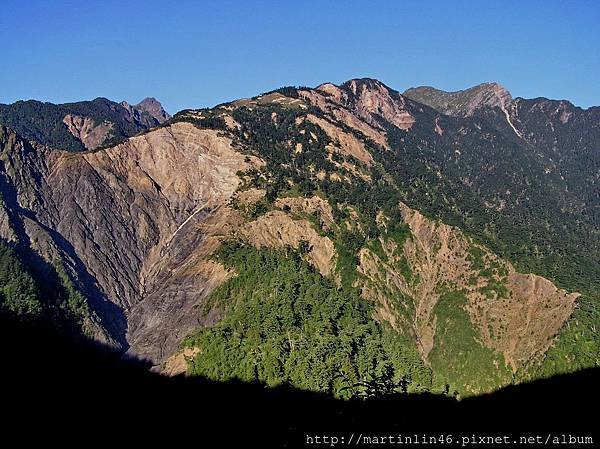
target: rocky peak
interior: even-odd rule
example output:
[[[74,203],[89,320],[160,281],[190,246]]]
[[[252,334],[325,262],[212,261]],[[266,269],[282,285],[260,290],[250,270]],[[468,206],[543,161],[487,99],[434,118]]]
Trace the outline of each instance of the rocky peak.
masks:
[[[405,99],[396,91],[388,87],[380,81],[368,78],[363,78],[359,79],[352,79],[340,85],[339,89],[345,93],[349,100],[348,102],[354,113],[371,125],[379,125],[378,117],[382,117],[399,128],[402,129],[409,129],[415,120],[408,110]],[[332,89],[329,85],[326,89]],[[319,87],[323,90],[324,85]]]
[[[493,108],[498,107],[504,111],[512,101],[512,96],[508,90],[496,82],[486,82],[462,91],[448,92],[444,91],[428,86],[423,86],[409,89],[404,92],[404,96],[433,108],[447,115],[464,117],[473,115],[475,111],[487,107]]]
[[[512,97],[509,91],[501,85],[495,82],[481,84],[470,89],[467,91],[471,91],[472,99],[470,106],[474,109],[477,109],[483,107],[499,107],[503,109],[512,101]]]
[[[151,97],[147,97],[139,103],[135,105],[131,105],[125,101],[121,102],[121,106],[126,110],[130,119],[136,122],[142,123],[147,127],[151,127],[164,122],[171,117],[162,107],[161,103]]]
[[[372,91],[389,92],[393,90],[385,85],[384,83],[376,79],[368,78],[358,78],[356,79],[349,80],[340,85],[344,88],[349,89],[357,96],[361,91]]]
[[[162,123],[172,117],[165,111],[161,103],[153,97],[147,97],[139,103],[134,106],[135,108],[146,112],[156,119],[161,123]]]

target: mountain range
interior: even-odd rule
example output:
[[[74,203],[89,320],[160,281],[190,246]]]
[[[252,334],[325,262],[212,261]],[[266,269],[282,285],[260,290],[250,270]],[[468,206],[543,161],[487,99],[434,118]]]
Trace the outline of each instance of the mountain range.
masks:
[[[124,101],[118,104],[105,98],[73,103],[55,104],[33,100],[21,101],[8,105],[0,104],[0,123],[11,128],[25,138],[50,147],[73,151],[92,150],[120,142],[142,131],[160,124],[171,117],[156,99],[150,97],[133,106]]]
[[[128,357],[143,358],[164,374],[200,375],[219,382],[236,379],[324,392],[340,398],[382,395],[393,392],[428,392],[459,396],[478,395],[511,384],[599,366],[600,282],[600,108],[580,109],[567,101],[516,98],[495,82],[458,92],[444,92],[431,87],[417,87],[401,93],[376,80],[367,78],[309,88],[289,87],[204,109],[186,109],[170,117],[154,98],[133,106],[104,99],[59,105],[29,101],[0,106],[0,309],[23,320],[48,322],[74,337],[100,341]]]

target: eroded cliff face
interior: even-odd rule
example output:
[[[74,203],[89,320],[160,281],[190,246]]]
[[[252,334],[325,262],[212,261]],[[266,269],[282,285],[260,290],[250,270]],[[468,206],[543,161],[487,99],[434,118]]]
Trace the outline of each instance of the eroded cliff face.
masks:
[[[190,332],[198,323],[192,318],[180,322],[190,307],[203,298],[210,289],[211,281],[218,284],[227,274],[223,268],[205,261],[204,256],[214,250],[215,241],[210,238],[211,230],[197,230],[199,222],[220,234],[224,231],[218,219],[231,222],[223,207],[241,182],[236,173],[261,164],[259,159],[245,156],[233,149],[229,139],[212,130],[201,130],[188,123],[178,123],[166,128],[161,128],[106,150],[92,153],[76,154],[39,148],[16,148],[5,154],[3,172],[7,182],[15,188],[15,201],[11,213],[23,223],[22,237],[30,240],[32,248],[51,263],[66,258],[72,259],[71,269],[92,301],[112,341],[125,348],[131,345],[134,353],[156,360],[177,346],[178,338]],[[128,329],[118,329],[125,322],[109,323],[116,318],[107,306],[115,306],[130,324]],[[14,225],[4,227],[3,237],[11,239]],[[174,283],[186,272],[186,280],[169,289],[169,282]],[[159,341],[147,343],[140,334]],[[203,260],[201,266],[192,265],[198,257]],[[169,328],[162,335],[156,326]],[[168,323],[177,323],[180,334]],[[153,294],[157,288],[161,289],[157,299]]]
[[[355,104],[354,109],[359,117],[373,125],[377,123],[375,115],[381,116],[389,122],[395,125],[400,129],[406,130],[411,128],[415,121],[414,117],[408,110],[406,102],[404,98],[396,92],[391,90],[378,81],[372,80],[353,80],[345,84],[351,90],[355,99]]]
[[[318,107],[336,120],[353,129],[357,130],[383,147],[388,147],[385,130],[379,118],[380,117],[388,121],[402,130],[409,130],[415,122],[415,118],[410,109],[404,97],[391,90],[378,81],[369,79],[352,80],[339,86],[329,83],[325,83],[312,90],[301,90],[299,95],[309,103]]]
[[[244,237],[255,246],[259,248],[263,247],[280,248],[287,246],[298,248],[301,242],[308,242],[308,259],[325,277],[333,273],[334,254],[335,254],[333,242],[325,236],[320,236],[308,220],[295,220],[283,212],[279,211],[272,211],[247,224],[242,230]]]

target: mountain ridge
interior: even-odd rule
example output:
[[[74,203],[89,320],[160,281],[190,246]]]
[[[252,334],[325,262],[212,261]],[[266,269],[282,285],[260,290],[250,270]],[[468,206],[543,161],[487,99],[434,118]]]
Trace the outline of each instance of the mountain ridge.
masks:
[[[93,100],[70,103],[56,104],[34,100],[20,101],[10,104],[0,104],[0,123],[12,128],[24,137],[55,148],[76,151],[91,150],[117,143],[140,132],[159,125],[170,118],[158,101],[150,97],[133,106],[125,102],[117,103],[103,97],[99,97]]]
[[[101,331],[122,350],[160,364],[176,353],[183,343],[211,349],[213,365],[196,356],[188,369],[219,378],[230,369],[231,341],[223,336],[242,332],[260,336],[262,323],[282,327],[270,313],[283,313],[304,299],[285,282],[294,270],[306,272],[312,289],[329,298],[322,311],[341,327],[345,319],[368,327],[364,338],[372,344],[343,360],[332,357],[332,365],[322,367],[332,378],[319,380],[296,357],[294,347],[307,337],[319,347],[319,337],[327,335],[340,345],[340,329],[318,328],[318,316],[307,336],[295,323],[310,324],[297,315],[279,331],[254,340],[248,353],[239,352],[238,368],[253,366],[252,351],[266,351],[262,363],[238,374],[270,383],[311,381],[311,388],[340,394],[366,375],[395,386],[407,381],[412,389],[443,389],[445,382],[465,396],[491,390],[514,381],[594,364],[582,351],[582,340],[592,347],[598,343],[590,329],[595,319],[593,288],[597,235],[593,233],[595,202],[590,190],[572,188],[570,179],[548,170],[549,156],[536,154],[535,147],[504,128],[506,117],[490,108],[467,117],[450,117],[405,97],[375,80],[357,79],[336,86],[327,82],[316,88],[286,88],[207,109],[182,111],[157,127],[117,145],[92,152],[72,153],[20,143],[15,136],[2,140],[2,238],[21,243],[50,263],[61,261],[74,285],[84,294]],[[241,276],[250,285],[276,283],[286,293],[272,310],[257,308],[249,292],[235,282]],[[239,263],[238,254],[248,254],[278,269],[282,277],[275,280]],[[355,301],[361,313],[337,316],[337,288]],[[233,318],[243,312],[248,320],[246,329],[237,329]],[[491,385],[468,374],[489,370]],[[540,139],[548,132],[531,127],[519,129]],[[271,346],[280,347],[283,366],[269,355]],[[345,384],[330,384],[344,365]],[[380,360],[369,369],[362,357]],[[533,110],[547,118],[552,110]],[[586,252],[577,249],[586,241]]]
[[[424,86],[407,89],[403,95],[421,103],[426,104],[447,115],[465,116],[465,117],[473,115],[476,110],[486,107],[498,107],[504,111],[512,101],[512,97],[509,91],[498,83],[492,82],[487,82],[463,90],[451,92],[447,92],[428,86]]]

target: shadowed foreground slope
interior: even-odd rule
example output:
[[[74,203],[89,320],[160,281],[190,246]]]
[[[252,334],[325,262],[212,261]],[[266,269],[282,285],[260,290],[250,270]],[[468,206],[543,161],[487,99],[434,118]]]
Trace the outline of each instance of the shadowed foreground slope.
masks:
[[[3,343],[4,407],[9,413],[2,426],[10,433],[16,432],[21,442],[34,438],[62,441],[75,440],[78,431],[82,431],[96,442],[167,442],[170,446],[184,438],[195,441],[197,447],[204,447],[207,441],[216,441],[225,446],[238,441],[238,446],[285,447],[304,446],[307,434],[321,433],[380,432],[392,434],[415,432],[464,434],[483,433],[518,435],[543,432],[592,434],[597,428],[594,414],[590,412],[598,399],[598,370],[591,370],[507,388],[492,394],[457,402],[452,399],[431,395],[407,395],[367,401],[340,401],[323,395],[295,390],[285,387],[267,389],[258,384],[215,383],[199,378],[168,378],[151,373],[138,361],[122,362],[117,355],[95,345],[64,338],[54,332],[3,318],[0,328]]]

